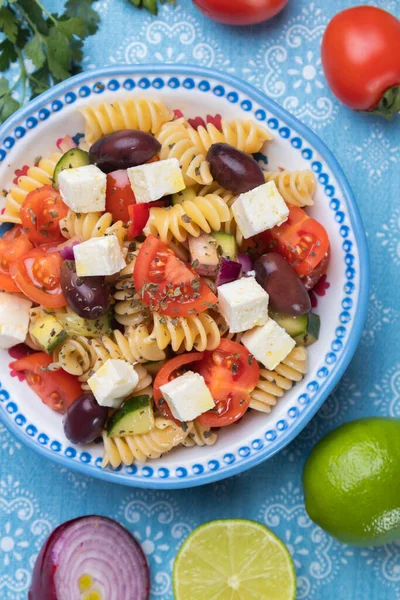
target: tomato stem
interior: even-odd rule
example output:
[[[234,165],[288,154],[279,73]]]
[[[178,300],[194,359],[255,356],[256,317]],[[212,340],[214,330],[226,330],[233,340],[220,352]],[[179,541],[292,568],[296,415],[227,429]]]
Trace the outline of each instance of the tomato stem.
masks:
[[[383,95],[377,107],[369,110],[368,113],[378,114],[382,116],[388,120],[392,119],[397,113],[400,113],[400,85],[396,85],[388,89]]]

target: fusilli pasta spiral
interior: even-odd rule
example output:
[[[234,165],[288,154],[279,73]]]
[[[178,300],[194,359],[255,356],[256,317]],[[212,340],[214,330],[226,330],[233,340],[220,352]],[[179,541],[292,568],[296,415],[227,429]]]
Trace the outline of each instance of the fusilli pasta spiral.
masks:
[[[172,318],[167,316],[163,316],[158,313],[153,313],[154,321],[154,327],[150,337],[156,341],[158,347],[163,350],[170,344],[173,351],[178,352],[183,350],[190,351],[194,349],[198,351],[211,350],[215,349],[218,345],[220,341],[220,334],[217,323],[209,314],[204,312],[197,315],[190,315],[186,317],[180,317]]]
[[[79,336],[66,340],[53,354],[54,363],[52,364],[52,368],[62,368],[67,372],[77,376],[82,383],[85,384],[84,389],[87,389],[86,382],[109,358],[114,359],[124,359],[128,362],[132,363],[136,360],[130,347],[122,333],[117,330],[114,333],[114,339],[108,336],[103,336],[102,338],[90,339],[84,336]],[[135,369],[139,377],[139,382],[136,388],[136,391],[142,390],[151,384],[152,379],[143,366],[139,364],[135,364]]]
[[[209,428],[204,427],[199,423],[195,420],[189,433],[187,437],[183,440],[182,445],[187,447],[200,446],[210,446],[215,444],[217,440],[217,434]]]
[[[155,207],[150,209],[150,216],[144,231],[146,235],[150,234],[157,235],[165,242],[169,242],[173,238],[180,242],[184,242],[187,238],[188,234],[193,236],[198,237],[202,231],[209,233],[212,231],[219,231],[223,223],[228,222],[231,218],[231,212],[229,208],[222,198],[215,194],[208,194],[205,196],[198,196],[191,200],[185,200],[180,204],[176,204],[172,207],[160,208]]]
[[[70,210],[65,218],[60,220],[60,229],[64,237],[68,239],[77,236],[83,241],[86,241],[94,237],[100,237],[104,235],[110,227],[113,219],[111,213],[105,212],[106,213],[93,212],[85,214],[83,213],[76,213]]]
[[[313,197],[316,191],[317,185],[316,177],[311,170],[293,171],[289,171],[285,170],[280,172],[265,172],[265,181],[274,181],[282,197],[287,204],[301,207],[306,206],[310,206],[314,204]]]
[[[134,266],[141,244],[137,242],[129,242],[125,241],[123,251],[126,262],[126,267],[120,272],[115,285],[114,298],[115,301],[114,310],[116,320],[121,324],[126,326],[130,325],[137,326],[150,320],[150,311],[140,298],[134,287],[133,276]]]
[[[184,118],[181,118],[164,124],[156,137],[161,144],[160,157],[163,160],[170,158],[174,158],[178,159],[181,167],[185,183],[189,186],[196,182],[204,185],[211,183],[213,179],[211,174],[209,165],[201,148],[191,140]]]
[[[52,184],[54,169],[59,159],[63,155],[59,152],[55,152],[48,158],[41,158],[36,165],[29,167],[26,175],[21,175],[18,179],[18,184],[12,186],[6,197],[5,208],[4,213],[0,215],[0,222],[7,222],[21,224],[20,213],[20,208],[25,198],[29,192],[42,186]]]
[[[190,431],[190,427],[183,428],[173,421],[158,417],[155,421],[155,426],[149,433],[138,435],[130,435],[123,437],[108,437],[106,432],[103,432],[104,452],[102,466],[106,467],[109,463],[112,467],[116,468],[122,464],[130,465],[134,462],[144,462],[148,459],[155,459],[182,443],[188,435]]]
[[[211,123],[207,123],[206,127],[200,126],[196,130],[188,125],[187,128],[192,142],[206,155],[211,145],[217,143],[226,143],[243,152],[250,154],[260,151],[264,143],[273,139],[271,133],[266,129],[253,120],[244,121],[238,120],[227,121],[222,119],[221,126],[222,132]]]
[[[250,408],[266,413],[269,413],[286,391],[290,390],[295,382],[301,381],[307,371],[307,350],[303,347],[295,347],[283,362],[278,365],[273,372],[263,368],[260,369],[260,378],[256,387],[250,395],[251,397]]]
[[[151,98],[145,99],[131,98],[122,102],[118,100],[112,103],[103,103],[94,107],[88,106],[80,110],[85,120],[85,137],[87,142],[91,144],[106,134],[125,129],[138,129],[145,132],[157,133],[161,126],[172,118],[171,114],[164,104],[160,101]]]
[[[198,193],[199,196],[206,196],[210,194],[214,194],[222,198],[229,208],[230,208],[238,197],[238,195],[221,187],[217,182],[213,182],[213,183],[200,189]],[[240,246],[243,241],[243,237],[235,221],[232,210],[231,210],[229,219],[222,224],[221,231],[235,236],[238,245]]]

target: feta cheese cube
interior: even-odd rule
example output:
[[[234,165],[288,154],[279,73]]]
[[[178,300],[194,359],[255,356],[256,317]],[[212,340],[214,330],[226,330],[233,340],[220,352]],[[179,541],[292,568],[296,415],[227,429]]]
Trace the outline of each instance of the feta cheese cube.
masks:
[[[101,212],[105,211],[106,203],[106,191],[107,175],[94,165],[88,165],[75,168],[65,169],[59,173],[58,180],[60,193],[65,204],[72,210],[78,213]]]
[[[236,222],[242,235],[246,239],[271,228],[275,226],[280,225],[287,220],[289,214],[289,210],[278,190],[274,181],[270,181],[240,195],[232,206],[232,211]]]
[[[186,188],[180,167],[179,162],[176,158],[172,158],[166,160],[145,164],[127,169],[128,175],[135,198],[137,203],[148,203],[159,199],[168,194],[174,194]]]
[[[251,329],[257,325],[262,325],[268,320],[268,307],[269,297],[266,291],[259,285],[254,277],[245,277],[217,287],[219,307],[220,312],[228,324],[230,332],[235,333],[242,332]]]
[[[88,380],[88,384],[99,405],[114,408],[118,408],[126,397],[133,392],[139,382],[139,377],[133,366],[123,360],[117,359],[108,359]]]
[[[118,239],[116,235],[113,234],[90,239],[73,247],[77,274],[79,277],[92,276],[101,276],[112,275],[123,269],[126,265]]]
[[[11,294],[0,292],[0,348],[8,349],[17,344],[24,342],[28,332],[30,317],[29,311],[32,305],[31,301],[21,298]]]
[[[164,385],[160,386],[160,390],[171,411],[172,415],[177,419],[181,421],[189,421],[194,419],[203,413],[213,408],[215,404],[209,389],[206,384],[204,378],[199,374],[189,371],[183,375],[176,378]]]
[[[286,331],[277,324],[273,319],[269,319],[263,326],[255,328],[245,333],[241,338],[241,342],[253,355],[256,359],[264,365],[267,369],[272,370],[281,362],[285,359],[295,346],[295,341],[288,335]]]

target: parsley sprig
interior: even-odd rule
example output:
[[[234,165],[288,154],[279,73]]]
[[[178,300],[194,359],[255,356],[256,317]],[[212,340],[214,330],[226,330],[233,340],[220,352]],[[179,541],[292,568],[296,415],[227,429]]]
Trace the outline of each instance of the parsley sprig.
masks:
[[[81,70],[83,40],[96,32],[100,18],[92,6],[93,0],[67,0],[63,13],[59,15],[49,12],[40,0],[0,0],[0,30],[5,36],[0,45],[0,71],[5,72],[15,60],[19,62],[19,75],[11,87],[5,76],[0,78],[0,124],[4,121],[23,104],[28,93],[32,98]],[[35,69],[32,73],[26,69],[25,59],[31,59]],[[17,88],[21,90],[19,100],[13,98],[13,93]]]
[[[133,5],[139,8],[143,8],[149,11],[152,15],[157,15],[158,11],[158,6],[159,2],[162,4],[167,3],[172,5],[176,5],[176,0],[129,0]]]

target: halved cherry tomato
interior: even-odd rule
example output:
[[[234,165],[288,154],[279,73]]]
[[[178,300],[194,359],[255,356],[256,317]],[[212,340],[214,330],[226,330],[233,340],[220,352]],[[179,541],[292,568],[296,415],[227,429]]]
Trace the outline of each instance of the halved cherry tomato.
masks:
[[[183,374],[188,370],[186,367],[203,359],[204,353],[194,352],[192,353],[188,353],[177,356],[165,363],[156,376],[153,387],[154,400],[161,414],[167,418],[174,419],[171,412],[160,391],[160,387],[179,376]]]
[[[16,371],[24,371],[27,383],[46,405],[55,411],[65,413],[69,407],[82,393],[81,385],[78,378],[66,372],[61,369],[57,371],[49,371],[48,366],[53,362],[52,357],[42,352],[35,352],[10,363],[10,368]]]
[[[23,227],[29,238],[33,243],[38,245],[47,242],[61,241],[64,239],[60,229],[59,222],[68,214],[68,207],[64,203],[59,192],[50,185],[35,189],[29,192],[22,204],[20,214]]]
[[[127,232],[128,239],[133,239],[140,235],[146,225],[150,215],[150,208],[155,207],[165,207],[170,205],[170,198],[167,198],[149,203],[141,203],[128,206],[129,221],[128,234]]]
[[[13,262],[10,268],[10,272],[13,279],[18,288],[22,292],[30,299],[45,307],[52,308],[59,308],[67,304],[62,292],[60,282],[60,271],[63,260],[57,252],[49,253],[40,248],[35,248],[14,262]]]
[[[4,235],[4,236],[0,238],[0,290],[11,292],[20,292],[19,288],[15,284],[10,274],[10,265],[34,247],[26,234],[24,234],[20,226],[15,226]]]
[[[189,265],[179,258],[170,247],[153,235],[149,235],[143,243],[136,260],[134,272],[134,283],[136,288],[146,304],[153,310],[169,316],[184,316],[202,312],[217,302],[217,298],[203,280],[191,269]]]
[[[328,249],[323,258],[320,262],[312,271],[305,275],[301,278],[306,290],[310,290],[314,288],[317,284],[323,275],[325,275],[327,271],[330,259],[330,246],[328,246]]]
[[[290,213],[287,221],[280,226],[275,227],[264,232],[263,235],[270,249],[274,249],[285,257],[292,265],[296,271],[300,276],[308,274],[314,270],[324,257],[329,247],[329,237],[324,227],[316,220],[308,216],[304,210],[298,207],[290,207]]]
[[[215,409],[202,414],[197,419],[200,424],[205,427],[222,427],[232,424],[242,417],[247,410],[250,402],[249,392],[253,390],[259,380],[260,372],[258,363],[244,346],[231,340],[221,339],[218,349],[204,352],[204,358],[194,366],[194,370],[203,376],[215,402]]]
[[[135,198],[126,169],[120,169],[107,174],[106,201],[106,210],[112,214],[114,221],[122,220],[125,224],[130,218],[128,211],[129,207],[136,204]]]
[[[262,233],[247,239],[243,239],[242,243],[240,246],[240,253],[248,254],[254,261],[259,258],[266,253],[268,249],[267,244]]]

